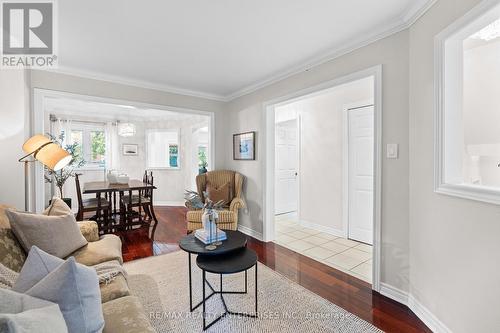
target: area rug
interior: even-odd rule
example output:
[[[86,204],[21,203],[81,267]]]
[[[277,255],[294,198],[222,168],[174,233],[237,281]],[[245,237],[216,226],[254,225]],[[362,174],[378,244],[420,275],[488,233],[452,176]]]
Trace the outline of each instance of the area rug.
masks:
[[[381,332],[376,327],[332,303],[311,292],[262,264],[258,266],[258,301],[259,319],[236,316],[226,316],[205,332],[354,332]],[[125,263],[125,268],[129,274],[130,291],[140,299],[155,329],[161,333],[165,332],[188,333],[202,331],[202,311],[200,307],[191,313],[189,309],[188,268],[187,254],[181,251]],[[248,294],[228,294],[224,296],[228,307],[231,311],[252,313],[254,309],[254,268],[248,271]],[[244,290],[244,274],[241,273],[223,277],[223,290]],[[224,309],[219,296],[215,295],[206,302],[208,322],[217,317]],[[195,255],[192,264],[193,294],[195,304],[201,300],[201,272],[196,265]],[[207,278],[214,287],[218,285],[219,275],[208,274]]]

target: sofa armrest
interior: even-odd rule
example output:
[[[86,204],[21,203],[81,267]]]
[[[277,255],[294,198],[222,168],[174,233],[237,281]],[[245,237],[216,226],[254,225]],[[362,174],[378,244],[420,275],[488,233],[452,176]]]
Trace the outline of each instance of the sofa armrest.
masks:
[[[96,222],[94,221],[82,221],[77,223],[84,238],[89,242],[92,242],[99,241],[99,235],[98,226]]]
[[[240,198],[237,198],[237,197],[233,199],[230,204],[230,211],[237,212],[238,210],[239,209],[245,207],[244,201]]]
[[[117,260],[121,264],[123,263],[122,252],[122,244],[120,239],[118,236],[111,234],[107,234],[100,237],[99,241],[91,242],[69,255],[74,257],[77,263],[89,266],[96,265],[108,261]]]

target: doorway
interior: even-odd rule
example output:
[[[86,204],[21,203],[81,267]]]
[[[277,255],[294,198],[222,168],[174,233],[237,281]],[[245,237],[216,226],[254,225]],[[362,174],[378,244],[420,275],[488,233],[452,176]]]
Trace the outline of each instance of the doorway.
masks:
[[[346,152],[347,158],[344,165],[347,184],[343,194],[344,198],[347,202],[343,207],[347,207],[346,220],[347,238],[356,241],[371,245],[373,244],[373,199],[374,177],[373,158],[374,136],[374,106],[368,102],[346,108],[347,116],[346,132],[346,137],[344,141],[344,151]]]
[[[295,117],[290,119],[284,118],[276,122],[275,135],[276,145],[275,154],[276,158],[275,185],[275,205],[276,215],[289,214],[297,213],[298,205],[298,147],[299,143],[298,140],[299,134],[298,119]]]
[[[380,179],[381,67],[376,67],[268,102],[265,106],[266,156],[264,239],[281,245],[371,283],[374,290],[379,290]]]

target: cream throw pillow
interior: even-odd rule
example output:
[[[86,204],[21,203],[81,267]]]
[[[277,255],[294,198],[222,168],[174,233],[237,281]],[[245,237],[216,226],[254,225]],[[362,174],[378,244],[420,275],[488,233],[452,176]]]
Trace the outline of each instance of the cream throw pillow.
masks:
[[[30,251],[31,247],[35,245],[44,251],[57,257],[62,258],[67,257],[73,252],[87,244],[86,240],[81,233],[73,214],[58,216],[50,216],[18,212],[11,209],[6,211],[13,232],[26,252]]]
[[[57,197],[53,197],[51,201],[51,203],[43,212],[44,215],[51,216],[60,216],[65,215],[72,214],[72,212],[69,206],[61,199]]]

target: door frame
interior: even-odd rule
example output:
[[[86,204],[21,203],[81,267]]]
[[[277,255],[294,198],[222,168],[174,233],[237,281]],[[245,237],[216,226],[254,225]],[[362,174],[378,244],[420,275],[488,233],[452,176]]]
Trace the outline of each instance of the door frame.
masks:
[[[357,109],[370,106],[375,106],[374,101],[372,100],[364,100],[353,103],[347,104],[343,106],[342,117],[343,124],[342,128],[343,134],[343,140],[342,147],[343,145],[342,182],[342,214],[343,236],[348,240],[349,232],[349,213],[348,215],[349,207],[349,138],[349,121],[348,114],[349,110]],[[374,114],[375,116],[375,109]]]
[[[33,88],[33,95],[32,110],[31,114],[33,121],[30,130],[30,136],[45,132],[45,124],[48,120],[45,114],[44,105],[45,98],[53,97],[60,98],[73,98],[85,101],[99,102],[111,104],[128,105],[141,109],[154,109],[189,114],[205,115],[209,117],[209,168],[213,170],[215,163],[215,151],[216,147],[215,140],[215,113],[211,111],[205,111],[185,108],[130,100],[107,97],[103,97],[62,91],[38,88]],[[45,209],[45,191],[44,168],[41,163],[35,163],[31,171],[30,177],[33,179],[31,188],[32,192],[30,196],[30,211],[34,211],[39,213]]]
[[[275,157],[275,108],[281,104],[289,103],[293,101],[317,95],[326,90],[347,83],[369,77],[374,77],[374,113],[375,117],[374,152],[374,200],[373,253],[372,289],[378,292],[380,288],[381,233],[381,204],[382,162],[383,155],[382,144],[382,65],[377,65],[372,67],[362,70],[298,91],[264,102],[262,109],[262,131],[261,136],[264,143],[261,161],[263,172],[262,202],[263,212],[263,240],[267,242],[274,240],[274,215],[275,211],[274,207]]]

